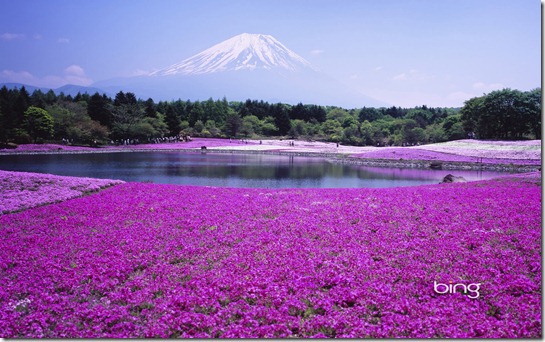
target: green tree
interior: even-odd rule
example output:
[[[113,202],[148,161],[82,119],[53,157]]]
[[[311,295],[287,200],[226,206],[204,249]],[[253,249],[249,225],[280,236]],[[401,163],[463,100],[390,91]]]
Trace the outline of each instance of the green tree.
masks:
[[[322,106],[314,105],[309,105],[311,106],[307,106],[309,112],[310,120],[306,120],[310,122],[314,120],[318,123],[324,122],[326,119],[326,115],[327,115],[325,110]]]
[[[357,124],[352,124],[349,126],[344,128],[343,130],[342,141],[349,144],[354,145],[361,145],[362,143],[362,138],[360,130]]]
[[[4,85],[0,90],[0,107],[2,111],[2,120],[0,123],[0,129],[2,132],[2,141],[6,143],[11,140],[15,140],[17,135],[17,131],[22,131],[28,138],[28,134],[22,129],[24,118],[24,114],[21,118],[15,108],[15,103],[17,98],[19,94],[19,90],[10,90]]]
[[[25,115],[24,116],[25,111],[30,107],[31,101],[30,96],[25,87],[24,86],[15,94],[17,94],[14,105],[14,109],[17,116],[17,120],[21,123],[24,119]]]
[[[271,106],[271,113],[275,120],[275,124],[278,129],[278,135],[286,135],[291,128],[291,122],[289,116],[288,111],[284,105],[280,103]]]
[[[46,105],[47,105],[45,95],[40,89],[36,89],[32,94],[30,98],[30,104],[33,106],[45,109]]]
[[[390,135],[393,136],[395,144],[398,145],[405,143],[409,143],[410,144],[418,142],[416,135],[420,133],[417,131],[413,132],[413,129],[419,127],[418,123],[412,119],[396,119],[392,121],[390,128],[393,133]]]
[[[294,120],[295,119],[308,121],[310,118],[310,114],[306,107],[301,103],[298,103],[298,104],[294,106],[290,109],[290,114],[289,112],[290,119]]]
[[[502,139],[513,138],[518,135],[520,127],[517,121],[521,119],[521,111],[518,105],[520,101],[521,93],[510,89],[502,89],[504,90],[494,91],[485,96],[483,104],[483,112],[481,113],[479,129],[482,138],[489,139],[498,138]]]
[[[241,133],[245,134],[247,137],[252,135],[255,134],[261,134],[262,124],[262,122],[257,116],[253,115],[249,115],[242,118]]]
[[[381,112],[374,108],[368,107],[363,107],[360,111],[358,115],[359,121],[362,122],[366,121],[372,122],[377,120],[383,117],[383,115]]]
[[[155,117],[151,117],[147,116],[144,118],[144,122],[148,123],[152,126],[154,130],[154,135],[153,133],[152,137],[163,137],[169,134],[169,130],[168,126],[165,121],[165,115],[162,114],[158,112],[156,112],[156,116]],[[176,135],[180,132],[178,130],[178,132]]]
[[[47,105],[53,105],[57,100],[57,96],[54,91],[50,89],[45,95],[45,101]]]
[[[328,113],[327,111],[326,119],[329,120],[335,120],[341,124],[345,122],[345,120],[352,116],[345,110],[340,108],[332,108]]]
[[[276,126],[274,118],[272,116],[268,116],[263,119],[262,130],[263,134],[267,136],[272,136],[277,134],[278,132],[278,127]]]
[[[172,108],[174,107],[169,105],[166,110],[165,118],[165,122],[167,126],[169,135],[171,136],[175,136],[179,134],[182,129],[181,125],[181,121],[174,108]]]
[[[443,142],[447,140],[444,129],[443,130],[443,125],[438,123],[434,123],[426,127],[425,130],[426,140],[431,143]],[[460,126],[463,131],[463,127],[461,127],[461,123],[460,122]]]
[[[365,120],[360,124],[360,129],[361,143],[365,145],[375,145],[374,136],[373,138],[374,132],[374,128],[372,124],[367,120]]]
[[[329,119],[322,123],[322,131],[326,136],[328,140],[332,141],[336,141],[340,140],[343,132],[341,124],[336,120],[330,119]]]
[[[461,120],[461,113],[456,115],[452,115],[447,117],[444,121],[442,126],[447,140],[453,140],[466,139],[467,135],[463,127]]]
[[[92,120],[97,121],[102,125],[107,127],[111,127],[113,119],[111,104],[111,100],[105,95],[101,95],[97,92],[89,98],[89,102],[87,107],[87,111],[89,116]]]
[[[205,121],[206,121],[205,112],[202,104],[198,101],[194,103],[193,104],[189,112],[189,122],[193,127],[198,120]]]
[[[227,114],[225,121],[224,130],[230,137],[236,137],[241,128],[242,124],[242,120],[239,115],[239,114],[233,111],[232,111]]]
[[[189,122],[185,120],[182,120],[179,125],[180,130],[179,132],[183,135],[190,135],[192,134],[192,130],[190,129]]]
[[[202,102],[203,112],[204,110],[204,116],[200,119],[204,122],[211,120],[215,122],[224,122],[225,118],[226,110],[224,107],[225,102],[221,101],[215,101],[211,98],[207,99],[209,100]]]
[[[403,133],[403,137],[404,141],[411,144],[422,143],[426,141],[426,137],[424,129],[420,127],[415,127],[413,128],[408,130],[404,130]]]
[[[206,121],[205,126],[205,130],[209,132],[212,137],[216,137],[220,136],[221,132],[221,131],[217,126],[215,121],[210,119]]]
[[[424,128],[432,122],[433,120],[434,115],[430,110],[421,108],[415,108],[410,110],[409,110],[407,114],[405,116],[406,119],[411,119],[416,121],[419,126],[419,127]],[[422,107],[426,108],[425,106]]]
[[[371,131],[372,133],[373,145],[377,145],[382,146],[392,143],[391,135],[393,123],[393,119],[388,116],[373,122]],[[390,118],[391,121],[389,121],[385,118]]]
[[[202,132],[204,128],[204,124],[201,120],[197,120],[194,125],[194,129],[196,133],[200,133]]]
[[[478,128],[480,124],[480,115],[483,110],[484,100],[484,96],[482,97],[475,97],[465,101],[463,106],[460,112],[462,125],[464,130],[469,133],[472,132],[477,132]]]
[[[112,128],[112,134],[115,139],[141,139],[145,134],[140,132],[148,132],[149,126],[143,126],[143,120],[145,117],[144,109],[130,96],[118,96],[118,105],[115,105],[112,114],[113,119]]]
[[[41,139],[47,139],[51,138],[54,132],[54,121],[51,115],[44,109],[32,106],[31,106],[24,112],[25,122],[25,126],[28,133],[34,142],[36,142]]]
[[[2,108],[2,103],[0,100],[0,146],[4,147],[5,143],[7,143],[8,137],[8,131],[5,118],[4,112]]]
[[[516,90],[507,89],[494,91],[481,97],[473,98],[465,102],[464,106],[461,111],[461,120],[463,128],[468,132],[475,131],[480,139],[521,139],[532,134],[536,138],[541,135],[538,131],[541,121],[541,89],[530,92],[523,92]]]
[[[154,102],[152,98],[147,98],[149,99],[145,101],[144,105],[145,109],[144,109],[146,118],[147,117],[153,118],[157,117],[156,107]]]
[[[296,137],[307,135],[307,126],[305,122],[306,121],[300,120],[302,119],[291,120],[291,127],[289,133],[288,133],[291,138],[298,138]]]
[[[528,122],[529,127],[529,131],[533,133],[535,139],[541,139],[541,134],[542,116],[537,113],[542,113],[542,93],[541,88],[537,88],[525,93],[525,100],[527,110],[524,114],[529,118],[523,121]]]
[[[4,120],[6,124],[6,128],[8,133],[8,138],[14,140],[19,143],[24,143],[29,141],[29,137],[25,125],[25,111],[30,107],[30,97],[24,86],[22,88],[9,91],[6,89],[7,93],[5,99],[2,95],[2,106],[4,113]]]
[[[126,136],[132,139],[138,139],[141,141],[145,141],[150,138],[156,135],[156,132],[154,128],[151,123],[144,119],[143,119],[127,127]]]
[[[358,122],[356,118],[350,115],[346,117],[345,118],[341,123],[343,128],[347,128],[353,126],[357,126],[358,124]]]

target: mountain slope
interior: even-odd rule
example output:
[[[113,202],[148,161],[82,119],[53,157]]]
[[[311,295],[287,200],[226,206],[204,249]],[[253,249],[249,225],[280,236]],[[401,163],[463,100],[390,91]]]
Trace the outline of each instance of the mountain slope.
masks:
[[[306,60],[269,35],[244,33],[226,40],[180,62],[143,76],[124,78],[120,78],[97,82],[92,85],[113,93],[120,91],[130,91],[143,98],[152,97],[155,101],[185,99],[194,100],[218,99],[224,97],[231,101],[241,101],[252,99],[293,104],[301,102],[310,104],[342,106],[348,108],[385,106],[386,104],[371,98],[351,89],[332,78],[318,71]]]
[[[184,75],[192,75],[205,74],[226,71],[233,71],[247,69],[268,69],[279,68],[294,71],[300,70],[306,68],[311,68],[310,63],[286,47],[273,37],[269,35],[243,33],[217,44],[202,52],[181,62],[155,72],[151,73],[150,76]]]

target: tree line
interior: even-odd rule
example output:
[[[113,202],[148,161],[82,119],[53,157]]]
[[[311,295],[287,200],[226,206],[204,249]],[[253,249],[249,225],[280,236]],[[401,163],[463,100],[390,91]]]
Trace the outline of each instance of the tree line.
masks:
[[[24,88],[9,89],[5,86],[0,89],[0,143],[5,146],[11,143],[69,142],[80,145],[94,145],[109,144],[127,140],[143,143],[156,141],[160,138],[186,136],[236,138],[258,138],[273,137],[330,141],[353,145],[371,145],[376,146],[425,144],[474,137],[482,139],[541,139],[541,88],[527,92],[505,89],[467,100],[462,108],[432,108],[424,105],[412,108],[390,107],[375,108],[367,107],[353,109],[300,103],[296,105],[250,100],[243,102],[210,99],[203,101],[159,101],[137,99],[133,93],[119,91],[113,99],[105,94],[78,94],[74,96],[36,90],[31,94]]]
[[[478,97],[473,98],[467,101],[461,111],[461,117],[465,131],[475,132],[476,135],[482,139],[518,140],[530,137],[537,139],[541,139],[541,103],[542,99],[541,88],[537,88],[530,91],[524,92],[517,90],[506,89],[494,91],[488,94]]]

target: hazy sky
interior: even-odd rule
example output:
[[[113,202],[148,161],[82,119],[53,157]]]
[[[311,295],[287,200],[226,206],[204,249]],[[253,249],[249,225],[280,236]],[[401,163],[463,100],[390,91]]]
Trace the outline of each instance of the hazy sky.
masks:
[[[322,71],[354,87],[367,95],[396,106],[462,106],[465,100],[497,89],[508,88],[528,90],[541,86],[541,3],[537,0],[243,0],[152,0],[0,0],[0,82],[18,82],[55,88],[67,83],[85,85],[108,78],[136,75],[165,67],[189,57],[217,43],[243,32],[270,34]]]

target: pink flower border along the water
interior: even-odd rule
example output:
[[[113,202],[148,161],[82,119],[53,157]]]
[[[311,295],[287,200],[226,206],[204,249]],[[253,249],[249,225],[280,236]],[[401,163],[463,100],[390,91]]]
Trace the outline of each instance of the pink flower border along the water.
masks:
[[[100,190],[110,186],[123,183],[123,181],[117,180],[84,178],[60,176],[36,173],[0,171],[0,215],[15,211],[26,209],[38,206],[62,201]]]
[[[165,150],[188,149],[201,149],[203,146],[207,148],[220,147],[235,147],[251,145],[256,145],[258,142],[251,140],[230,139],[208,138],[192,138],[192,140],[188,142],[165,143],[153,144],[126,145],[114,146],[106,146],[105,149],[116,149],[139,150]]]
[[[483,141],[467,139],[426,145],[410,147],[398,147],[382,148],[377,150],[354,154],[351,156],[355,158],[372,159],[407,160],[449,162],[478,164],[529,165],[541,165],[541,140],[521,141]]]
[[[56,144],[22,144],[13,149],[6,148],[0,149],[0,153],[8,154],[15,153],[41,152],[80,152],[85,151],[89,152],[97,150],[96,148],[81,146],[76,146]]]
[[[491,141],[463,140],[409,147],[339,146],[335,147],[335,143],[325,143],[309,141],[297,141],[292,145],[293,140],[249,140],[206,138],[195,138],[188,142],[106,146],[97,148],[49,144],[39,145],[33,144],[21,145],[15,149],[0,149],[0,154],[67,153],[91,153],[145,151],[191,151],[200,150],[204,147],[211,152],[269,153],[302,154],[312,156],[349,156],[345,161],[352,162],[365,161],[365,163],[387,161],[391,164],[392,162],[409,167],[410,161],[423,162],[437,161],[452,164],[447,168],[465,168],[469,165],[502,166],[519,166],[519,172],[534,170],[533,166],[541,166],[541,144],[540,140],[524,141]]]
[[[7,338],[230,337],[282,337],[429,338],[541,338],[541,180],[539,172],[484,181],[385,189],[242,189],[127,183],[87,196],[0,217],[0,336]]]
[[[0,154],[42,153],[82,153],[105,152],[130,151],[176,150],[193,149],[201,149],[204,145],[206,148],[223,147],[229,147],[238,148],[236,147],[255,145],[260,142],[249,140],[227,139],[207,138],[193,138],[188,142],[163,143],[153,144],[119,145],[108,145],[95,148],[91,147],[54,144],[23,144],[14,149],[0,149]]]
[[[439,152],[422,149],[402,147],[384,148],[380,150],[351,155],[352,157],[361,158],[378,159],[405,160],[412,161],[410,160],[429,161],[452,162],[473,163],[496,164],[536,165],[541,165],[541,159],[512,159],[496,158],[492,157],[488,158],[484,157],[475,157],[450,153]]]

